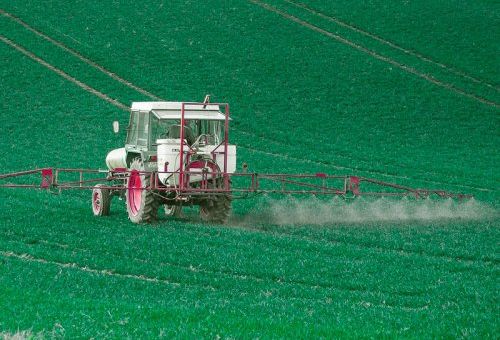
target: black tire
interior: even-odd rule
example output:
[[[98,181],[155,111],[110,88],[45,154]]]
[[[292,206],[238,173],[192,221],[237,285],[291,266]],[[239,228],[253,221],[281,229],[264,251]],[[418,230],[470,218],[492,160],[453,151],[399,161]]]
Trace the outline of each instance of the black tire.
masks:
[[[166,216],[169,217],[178,217],[182,216],[182,206],[180,205],[174,205],[164,204],[164,211]]]
[[[149,189],[151,182],[151,174],[143,173],[144,169],[142,161],[138,158],[137,158],[132,161],[129,169],[130,173],[127,180],[126,187],[126,205],[129,218],[133,223],[151,223],[157,220],[158,216],[158,210],[160,203],[157,197],[153,191]]]
[[[200,215],[201,219],[205,222],[211,223],[222,224],[226,223],[230,215],[231,210],[231,206],[232,200],[230,194],[221,194],[219,195],[214,195],[210,198],[200,203]],[[222,188],[222,181],[218,180],[216,184],[218,188]]]
[[[97,184],[92,191],[92,211],[94,214],[94,216],[109,216],[109,210],[111,206],[111,196],[109,190],[101,187],[105,186],[101,184]]]

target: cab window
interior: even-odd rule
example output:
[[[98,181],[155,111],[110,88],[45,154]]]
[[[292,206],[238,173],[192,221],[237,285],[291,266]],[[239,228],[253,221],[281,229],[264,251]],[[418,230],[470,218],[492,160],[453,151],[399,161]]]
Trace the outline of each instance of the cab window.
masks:
[[[137,111],[131,111],[129,123],[129,125],[127,129],[127,141],[126,139],[127,144],[136,144],[137,138],[137,132],[138,132],[137,128],[138,122],[138,116],[139,112]]]
[[[203,121],[199,121],[198,126],[197,135],[199,135],[204,134],[212,137],[212,143],[210,144],[217,144],[221,143],[224,137],[223,130],[223,121],[207,120],[201,120]]]
[[[148,145],[148,141],[149,119],[149,113],[144,112],[140,112],[138,116],[137,139],[137,145],[143,146],[147,146]]]

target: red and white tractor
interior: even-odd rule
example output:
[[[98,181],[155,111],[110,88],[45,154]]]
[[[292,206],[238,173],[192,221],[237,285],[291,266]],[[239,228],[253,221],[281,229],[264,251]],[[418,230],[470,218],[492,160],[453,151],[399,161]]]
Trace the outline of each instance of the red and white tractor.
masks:
[[[95,215],[107,215],[112,195],[124,193],[129,219],[135,223],[148,222],[156,219],[159,206],[164,204],[166,215],[179,215],[183,205],[199,205],[202,219],[209,222],[224,223],[229,215],[231,207],[231,199],[229,175],[236,171],[236,146],[228,144],[229,105],[225,104],[210,104],[207,99],[204,103],[158,102],[136,102],[132,104],[125,146],[110,152],[106,158],[106,163],[110,172],[116,175],[117,189],[98,184],[92,191],[93,211]],[[123,193],[123,183],[126,189]]]
[[[464,199],[473,196],[432,189],[418,189],[398,184],[352,175],[331,175],[323,173],[303,174],[292,174],[280,173],[268,174],[248,172],[244,162],[242,172],[236,172],[236,146],[229,143],[230,110],[228,103],[209,103],[208,95],[203,102],[136,102],[132,104],[125,146],[111,151],[106,158],[107,170],[60,168],[43,168],[0,175],[0,180],[14,179],[18,182],[0,183],[0,187],[19,188],[40,188],[58,192],[71,189],[92,189],[92,209],[95,216],[109,215],[112,196],[119,196],[125,199],[129,219],[135,223],[152,222],[157,219],[159,207],[163,205],[167,216],[179,216],[183,206],[199,206],[200,217],[205,221],[215,223],[225,223],[230,214],[232,198],[247,198],[254,194],[319,195],[341,196],[345,198],[364,196],[406,196],[418,199],[430,197]],[[34,183],[33,176],[41,175],[41,182]],[[119,130],[118,122],[113,122],[115,133]]]

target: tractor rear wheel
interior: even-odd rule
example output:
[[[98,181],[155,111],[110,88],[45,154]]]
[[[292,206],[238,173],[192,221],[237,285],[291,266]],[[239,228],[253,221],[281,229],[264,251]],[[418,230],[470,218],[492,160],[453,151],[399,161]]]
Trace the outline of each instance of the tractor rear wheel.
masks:
[[[211,223],[224,224],[229,217],[231,209],[231,195],[227,194],[219,194],[212,197],[204,201],[200,205],[200,215],[201,219],[205,222]],[[223,188],[222,180],[218,179],[216,183],[218,188]]]
[[[130,220],[135,223],[150,223],[158,219],[158,210],[160,203],[154,192],[150,190],[151,178],[151,173],[146,173],[142,161],[137,157],[131,164],[129,169],[130,173],[126,185],[126,203],[128,215]]]
[[[110,211],[111,197],[109,189],[101,188],[105,185],[99,184],[94,186],[92,193],[92,208],[94,216],[108,216]]]

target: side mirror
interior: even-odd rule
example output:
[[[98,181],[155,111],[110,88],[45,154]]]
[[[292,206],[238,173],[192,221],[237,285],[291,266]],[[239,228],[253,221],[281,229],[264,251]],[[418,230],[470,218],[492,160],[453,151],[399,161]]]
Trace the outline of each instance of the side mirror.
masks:
[[[116,135],[119,131],[119,122],[117,121],[113,121],[113,130]]]

